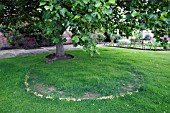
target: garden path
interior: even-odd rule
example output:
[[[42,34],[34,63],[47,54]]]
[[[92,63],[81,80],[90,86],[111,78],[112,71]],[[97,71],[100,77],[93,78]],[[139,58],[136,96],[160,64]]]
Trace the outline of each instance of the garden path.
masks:
[[[23,49],[19,49],[5,50],[0,50],[0,58],[9,58],[19,56],[29,56],[35,54],[39,54],[47,52],[55,52],[55,46],[51,46],[53,47],[43,47],[36,49],[27,49],[29,50]],[[73,50],[82,49],[82,47],[81,46],[75,47],[72,46],[74,45],[64,45],[64,49],[67,50]],[[102,46],[102,44],[97,45],[100,46]]]

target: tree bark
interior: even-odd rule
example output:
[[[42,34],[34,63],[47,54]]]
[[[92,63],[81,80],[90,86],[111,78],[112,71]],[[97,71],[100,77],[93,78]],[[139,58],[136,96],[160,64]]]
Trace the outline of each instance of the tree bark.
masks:
[[[57,57],[61,57],[64,56],[64,49],[63,42],[60,42],[56,44],[56,55]]]

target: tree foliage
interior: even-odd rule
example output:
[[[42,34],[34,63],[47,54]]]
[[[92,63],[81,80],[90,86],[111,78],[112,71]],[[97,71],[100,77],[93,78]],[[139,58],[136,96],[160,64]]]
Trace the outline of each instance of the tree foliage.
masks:
[[[152,30],[157,41],[162,41],[159,37],[166,35],[170,35],[170,0],[162,0],[160,3],[160,0],[24,0],[26,1],[20,0],[16,0],[13,3],[13,0],[8,1],[0,2],[0,11],[1,9],[0,16],[1,14],[0,20],[1,24],[5,25],[14,24],[19,21],[26,22],[37,25],[35,23],[41,24],[42,28],[46,31],[46,35],[53,38],[53,41],[58,44],[66,40],[62,36],[63,32],[68,28],[73,34],[73,38],[74,46],[80,45],[83,46],[86,51],[92,56],[97,52],[96,45],[92,39],[91,34],[97,30],[103,32],[115,33],[119,29],[121,35],[128,36],[132,35],[132,31],[136,30],[136,29],[140,30],[144,30],[148,29]],[[167,42],[166,40],[162,42]]]
[[[113,21],[112,20],[113,16],[111,15],[113,10],[109,7],[115,5],[116,1],[114,0],[110,0],[106,2],[105,0],[77,0],[41,0],[39,5],[44,7],[43,8],[38,10],[43,11],[43,19],[45,24],[46,30],[48,35],[52,36],[54,38],[54,42],[57,43],[61,42],[65,40],[62,37],[63,32],[69,27],[73,34],[73,38],[74,46],[76,46],[79,44],[84,47],[85,50],[92,56],[96,53],[97,53],[96,45],[92,40],[91,34],[95,32],[96,29],[100,30],[104,30],[109,29],[110,25],[112,25]]]
[[[4,0],[0,1],[0,23],[6,25],[14,25],[19,22],[26,22],[31,23],[35,20],[34,17],[36,17],[41,18],[41,14],[36,10],[39,5],[39,0]],[[1,8],[2,7],[4,8]]]
[[[123,23],[126,27],[124,31],[128,31],[128,30],[132,31],[135,29],[144,30],[148,29],[152,30],[154,34],[158,41],[160,41],[160,37],[166,35],[170,35],[170,1],[168,0],[161,0],[163,1],[157,0],[132,0],[127,2],[124,0],[125,1],[122,5],[121,2],[118,2],[119,7],[123,8],[125,11],[126,19],[124,23]]]
[[[39,6],[39,1],[37,0],[4,0],[0,2],[0,7],[4,7],[2,8],[0,8],[0,25],[3,25],[3,28],[8,31],[8,30],[15,31],[19,32],[21,35],[25,34],[30,36],[32,34],[37,34],[41,32],[42,32],[43,29],[41,27],[42,19],[41,15],[42,15],[37,9]],[[0,30],[1,32],[2,30],[2,26]]]

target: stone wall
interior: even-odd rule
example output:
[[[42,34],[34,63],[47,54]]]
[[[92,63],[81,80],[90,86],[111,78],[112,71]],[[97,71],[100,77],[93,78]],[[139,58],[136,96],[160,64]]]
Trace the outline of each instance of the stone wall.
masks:
[[[7,38],[5,38],[3,34],[0,32],[0,50],[2,48],[9,47],[10,46],[7,40]]]

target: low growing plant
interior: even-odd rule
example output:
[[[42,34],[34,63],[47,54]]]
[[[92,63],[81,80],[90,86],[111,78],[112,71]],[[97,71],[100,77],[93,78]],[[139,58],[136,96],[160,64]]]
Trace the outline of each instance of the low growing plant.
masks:
[[[117,34],[113,36],[115,37],[113,38],[117,41],[116,42],[121,39],[122,39],[121,35]]]
[[[148,45],[151,50],[153,46],[154,45],[150,42],[148,42]]]
[[[122,39],[120,40],[119,40],[118,44],[124,46],[126,46],[130,44],[131,43],[130,40],[126,39]]]
[[[161,42],[161,46],[165,49],[167,49],[168,45],[168,41],[170,41],[170,37],[169,39],[168,35],[163,36],[165,37],[160,37]]]
[[[160,43],[158,42],[152,42],[153,48],[156,50],[160,45]]]
[[[106,37],[103,33],[99,33],[97,32],[93,34],[91,34],[91,35],[94,41],[94,42],[99,43],[103,41],[103,40],[107,38]]]

